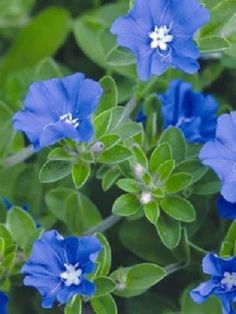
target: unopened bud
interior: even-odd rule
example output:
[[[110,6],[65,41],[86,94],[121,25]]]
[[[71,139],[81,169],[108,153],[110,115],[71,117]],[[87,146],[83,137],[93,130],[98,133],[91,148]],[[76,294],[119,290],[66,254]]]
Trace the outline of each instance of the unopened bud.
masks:
[[[97,154],[101,153],[102,152],[104,148],[104,144],[102,142],[98,141],[94,143],[90,148],[90,152]]]
[[[145,205],[151,202],[152,198],[152,196],[150,192],[142,192],[140,199],[140,203],[143,205]]]
[[[137,163],[134,168],[134,171],[135,177],[139,179],[142,178],[145,172],[145,169],[141,164]]]

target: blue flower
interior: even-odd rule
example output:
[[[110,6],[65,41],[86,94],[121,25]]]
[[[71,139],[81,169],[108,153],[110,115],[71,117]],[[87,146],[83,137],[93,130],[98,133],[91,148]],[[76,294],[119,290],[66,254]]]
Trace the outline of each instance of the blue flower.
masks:
[[[136,56],[138,73],[141,80],[148,80],[153,75],[160,75],[166,71],[168,67],[176,68],[191,74],[196,72],[200,68],[197,60],[200,55],[197,47],[193,40],[195,32],[209,20],[209,14],[208,10],[202,7],[197,0],[136,0],[134,6],[130,11],[127,16],[119,17],[113,24],[111,28],[111,33],[117,36],[117,44],[128,49]]]
[[[35,150],[39,150],[44,147],[55,143],[65,138],[69,138],[76,141],[87,142],[91,140],[94,131],[91,122],[91,114],[95,111],[102,93],[102,89],[98,83],[89,79],[85,79],[84,74],[78,73],[61,79],[53,79],[46,81],[37,82],[32,84],[26,97],[24,103],[24,109],[16,114],[13,119],[13,125],[15,129],[24,132],[32,143]]]
[[[26,276],[24,280],[24,285],[35,287],[39,292],[43,298],[42,305],[43,308],[51,308],[55,300],[62,304],[67,303],[74,295],[78,294],[89,297],[95,295],[95,287],[94,283],[86,279],[87,275],[93,273],[95,270],[95,261],[102,248],[99,241],[94,237],[89,236],[80,238],[74,237],[63,238],[57,231],[53,230],[44,233],[41,238],[34,243],[31,256],[26,264],[22,267],[22,273]]]
[[[236,200],[236,135],[236,111],[229,114],[225,114],[219,117],[217,122],[216,137],[213,141],[210,141],[205,144],[200,152],[199,157],[204,165],[211,167],[216,173],[220,179],[222,184],[221,189],[221,193],[226,200],[235,204]]]
[[[165,94],[160,95],[160,99],[162,103],[162,113],[164,121],[164,129],[170,126],[174,126],[180,128],[184,134],[188,142],[197,143],[203,143],[214,138],[217,121],[217,112],[218,106],[215,100],[212,96],[194,92],[190,83],[185,82],[178,80],[170,82],[170,86]]]
[[[217,206],[219,213],[220,216],[225,219],[232,220],[236,219],[236,203],[232,203],[225,200],[223,196],[220,195],[217,200]]]
[[[5,293],[4,293],[0,291],[0,313],[3,314],[7,314],[7,308],[8,298]]]
[[[142,107],[141,109],[138,113],[135,119],[136,122],[140,123],[144,123],[145,122],[147,117],[144,112]]]
[[[203,269],[204,273],[211,275],[210,280],[199,285],[196,289],[192,290],[191,295],[192,299],[197,303],[201,304],[212,295],[217,296],[221,300],[224,314],[234,314],[236,313],[233,308],[233,304],[236,300],[236,257],[226,258],[221,258],[214,254],[208,253],[203,260]]]

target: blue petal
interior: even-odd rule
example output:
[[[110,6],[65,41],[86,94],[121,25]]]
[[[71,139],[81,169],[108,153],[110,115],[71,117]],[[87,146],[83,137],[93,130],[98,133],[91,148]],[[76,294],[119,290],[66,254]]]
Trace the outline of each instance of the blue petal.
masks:
[[[71,285],[70,287],[66,287],[59,292],[57,296],[57,300],[62,304],[68,303],[69,301],[74,295],[79,294],[86,297],[90,297],[94,295],[95,293],[95,284],[85,279],[83,279],[80,285]]]
[[[172,0],[172,11],[173,19],[174,23],[175,23],[173,28],[176,28],[176,32],[178,32],[181,34],[192,34],[194,33],[201,27],[209,21],[210,17],[209,11],[201,6],[200,5],[198,0],[181,0],[181,6],[178,0],[174,0],[173,2]]]
[[[204,145],[200,152],[199,157],[204,165],[209,166],[214,170],[221,180],[225,183],[233,183],[236,179],[236,171],[234,171],[236,159],[236,154],[234,153],[222,144],[221,142],[217,141],[211,141],[213,142],[209,142]]]
[[[173,57],[172,66],[185,72],[189,74],[193,74],[197,72],[198,71],[200,66],[199,66],[198,62],[194,59],[189,57],[182,56],[180,52],[176,52],[175,48],[174,50],[173,48],[172,55]]]
[[[229,114],[224,114],[219,117],[217,122],[217,126],[216,137],[226,146],[232,151],[236,153],[236,140],[234,135],[236,131],[236,112],[233,112]]]
[[[232,203],[235,203],[236,201],[236,183],[235,178],[233,182],[223,182],[222,184],[221,193],[226,200]],[[234,165],[233,167],[235,167]]]
[[[6,294],[0,291],[0,313],[3,314],[7,314],[7,308],[8,298]]]
[[[166,60],[162,60],[162,58],[156,51],[154,54],[153,52],[151,68],[151,73],[156,75],[159,76],[163,74],[167,69],[168,67],[168,62],[167,64]]]
[[[224,271],[221,266],[219,257],[217,255],[210,253],[209,253],[203,258],[203,262],[202,265],[204,273],[209,274],[213,276],[223,276],[224,272]]]
[[[36,265],[40,264],[42,266],[48,271],[55,275],[56,274],[60,274],[64,268],[64,264],[67,262],[64,256],[63,249],[60,245],[61,240],[59,240],[59,234],[55,231],[49,231],[44,233],[40,239],[35,242],[33,246],[31,255],[28,262],[23,266],[22,271],[23,274],[29,274],[34,273],[35,268],[32,268],[32,264],[36,264]]]
[[[198,287],[191,291],[190,295],[194,302],[201,304],[201,303],[205,302],[212,293],[213,293],[214,289],[216,286],[215,282],[211,280],[208,281],[203,283],[198,286]]]
[[[95,111],[101,97],[103,93],[102,89],[98,83],[94,81],[89,79],[85,79],[80,85],[80,89],[78,93],[77,101],[74,106],[74,112],[73,110],[74,117],[77,117],[82,119],[87,117]]]
[[[236,217],[236,203],[232,203],[225,200],[223,196],[220,195],[217,200],[217,206],[219,213],[220,216],[225,219],[234,220]]]
[[[41,132],[39,142],[40,142],[40,146],[41,148],[47,146],[52,145],[61,140],[65,138],[69,138],[75,140],[75,141],[79,141],[79,133],[76,128],[72,125],[68,123],[65,123],[61,121],[57,121],[59,122],[49,125]]]
[[[100,243],[95,237],[91,237],[90,236],[86,237],[78,238],[73,237],[69,237],[64,240],[64,244],[68,259],[71,264],[75,264],[79,262],[81,264],[85,264],[90,261],[94,261],[90,258],[95,254],[98,254],[101,250],[102,248]]]
[[[82,142],[88,142],[92,139],[94,134],[94,130],[91,122],[90,119],[83,119],[80,123],[79,127],[77,129],[78,135],[78,139]]]
[[[199,50],[196,45],[193,41],[191,37],[189,38],[183,38],[179,37],[181,38],[175,38],[172,45],[177,52],[181,55],[192,58],[197,59],[200,57],[200,53]]]

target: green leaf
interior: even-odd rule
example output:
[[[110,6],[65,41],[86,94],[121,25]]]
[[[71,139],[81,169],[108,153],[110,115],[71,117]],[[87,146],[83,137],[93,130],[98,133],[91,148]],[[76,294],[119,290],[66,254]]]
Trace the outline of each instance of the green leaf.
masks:
[[[169,177],[165,183],[165,187],[164,188],[167,193],[176,193],[183,190],[188,186],[190,185],[192,181],[192,177],[190,174],[182,172],[183,173],[179,173],[173,174]]]
[[[97,233],[96,236],[100,242],[103,248],[98,257],[97,262],[99,266],[98,267],[96,275],[99,277],[100,276],[105,276],[109,274],[111,266],[111,249],[109,244],[107,240],[103,234],[99,233]]]
[[[165,247],[160,240],[157,234],[145,217],[144,219],[141,219],[133,221],[125,221],[121,226],[119,232],[119,236],[123,244],[127,249],[140,258],[146,261],[155,263],[163,265],[174,263],[176,260],[173,255],[172,252]]]
[[[225,49],[229,48],[229,42],[225,39],[221,37],[214,36],[210,36],[208,37],[200,38],[198,41],[198,45],[201,52],[204,53],[210,53],[222,51],[227,50]]]
[[[164,143],[166,142],[170,145],[172,152],[172,159],[174,159],[175,160],[177,164],[184,160],[186,156],[186,144],[185,139],[182,132],[177,128],[173,127],[170,127],[164,131],[160,139],[160,143]]]
[[[0,239],[1,237],[4,241],[5,247],[5,249],[7,249],[13,245],[13,240],[11,235],[6,227],[2,224],[0,224]]]
[[[236,4],[234,0],[225,0],[217,3],[217,4],[211,11],[211,18],[210,22],[206,26],[202,28],[201,33],[200,32],[201,37],[210,36],[217,35],[215,36],[220,36],[222,31],[222,30],[235,13],[236,11]]]
[[[142,293],[160,281],[166,276],[166,271],[158,265],[149,263],[142,263],[144,264],[139,264],[129,267],[123,267],[117,270],[110,275],[115,280],[117,284],[117,288],[114,292],[116,295],[124,297],[129,297],[133,296],[138,295]]]
[[[124,194],[119,197],[116,200],[113,205],[112,210],[113,214],[120,216],[129,216],[135,214],[141,207],[140,201],[138,199],[135,195],[131,194]]]
[[[68,176],[71,172],[71,163],[69,162],[63,161],[59,161],[49,160],[43,165],[39,173],[39,179],[41,183],[50,183],[55,182]]]
[[[63,43],[68,35],[70,17],[68,11],[62,8],[56,7],[52,7],[43,11],[30,22],[17,36],[15,41],[0,66],[1,78],[3,80],[9,72],[18,70],[27,67],[32,67],[45,57],[54,55]]]
[[[104,146],[103,150],[105,150],[112,147],[112,146],[116,145],[120,141],[120,137],[118,135],[114,134],[106,134],[99,138],[99,140]]]
[[[174,173],[184,172],[190,174],[192,177],[192,184],[198,181],[206,174],[207,168],[202,165],[199,159],[191,159],[193,160],[188,160],[184,161],[177,165],[175,169],[174,168]]]
[[[142,148],[137,144],[132,145],[132,148],[131,148],[136,159],[137,163],[138,163],[144,167],[146,170],[148,167],[148,161],[145,153]]]
[[[91,301],[91,304],[93,309],[96,314],[117,314],[117,307],[115,302],[112,296],[110,295],[106,295],[106,296],[95,298],[94,297]]]
[[[160,165],[160,166],[157,171],[157,173],[159,176],[160,181],[164,181],[168,179],[169,175],[170,176],[174,169],[175,165],[175,161],[173,160],[169,160],[167,161]]]
[[[163,163],[171,159],[172,159],[172,153],[170,145],[167,143],[161,143],[163,144],[159,144],[152,153],[150,159],[150,171],[154,171],[158,169]]]
[[[77,295],[66,305],[65,309],[65,313],[63,314],[82,314],[82,300],[80,296],[78,295]]]
[[[145,215],[148,220],[155,225],[156,224],[160,214],[160,210],[157,202],[155,201],[153,201],[149,203],[145,205],[144,204],[144,209]]]
[[[136,122],[127,122],[121,124],[115,128],[114,127],[113,132],[120,136],[123,140],[136,136],[141,133],[143,132],[143,130],[142,125]]]
[[[121,175],[121,174],[118,168],[116,167],[115,167],[107,170],[105,174],[103,175],[102,182],[102,187],[104,191],[106,191],[110,189],[111,187],[117,180]]]
[[[162,213],[159,218],[157,222],[156,228],[159,236],[164,245],[168,248],[171,249],[175,248],[179,243],[181,238],[181,227],[180,222]]]
[[[134,179],[122,179],[118,180],[116,184],[117,184],[120,189],[126,192],[131,193],[137,193],[139,192],[139,188],[137,184],[137,180],[136,182]]]
[[[221,256],[225,257],[229,257],[236,254],[235,253],[234,250],[236,242],[236,221],[232,222],[228,230],[221,248],[220,255]]]
[[[72,232],[77,235],[81,235],[91,227],[97,224],[101,221],[101,216],[98,210],[95,205],[91,202],[89,198],[81,193],[72,193],[67,199],[65,209],[66,223],[71,231]]]
[[[135,56],[128,50],[124,48],[118,46],[114,46],[109,52],[107,55],[106,60],[106,61],[108,65],[116,67],[117,66],[125,66],[133,64],[137,63],[136,62]]]
[[[116,288],[116,284],[111,278],[107,277],[98,277],[100,278],[96,278],[94,281],[96,288],[96,292],[95,297],[99,297],[107,295],[111,293]]]
[[[111,110],[107,110],[107,111],[102,112],[94,118],[93,124],[95,129],[95,134],[96,138],[98,138],[104,135],[108,130],[111,122],[112,116],[112,112]]]
[[[91,169],[89,165],[80,161],[79,162],[72,166],[72,178],[76,188],[78,189],[80,188],[85,184],[89,177],[91,172]]]
[[[50,151],[50,152],[48,156],[48,159],[51,160],[67,161],[72,159],[72,157],[65,151],[63,147],[57,147]]]
[[[183,198],[179,196],[169,196],[160,202],[160,204],[161,208],[170,216],[178,220],[186,222],[190,222],[194,221],[196,217],[194,208],[190,202]]]
[[[28,244],[28,239],[33,235],[36,230],[36,225],[34,221],[30,215],[25,211],[22,209],[18,207],[14,207],[8,211],[7,216],[7,226],[14,241],[23,249],[25,249],[27,244]]]
[[[112,115],[111,122],[109,127],[109,131],[111,132],[122,123],[124,122],[125,116],[125,107],[121,106],[117,106],[112,109]]]
[[[74,191],[70,189],[66,188],[58,188],[48,191],[45,197],[45,201],[48,209],[56,218],[62,221],[66,221],[65,212],[66,201],[67,199]]]
[[[163,279],[166,275],[166,271],[158,265],[149,263],[142,263],[144,264],[139,264],[128,268],[126,285],[128,289],[147,289],[154,285]]]
[[[220,190],[220,180],[212,170],[208,169],[204,176],[195,184],[192,187],[192,192],[193,194],[202,195],[210,195],[218,193]]]
[[[113,107],[117,106],[118,102],[118,92],[116,84],[114,80],[111,76],[104,76],[99,82],[101,86],[103,89],[103,94],[100,100],[96,114],[98,114]]]
[[[130,158],[132,154],[130,150],[126,147],[118,144],[108,149],[103,151],[99,156],[98,160],[100,163],[107,164],[116,164],[124,161]]]

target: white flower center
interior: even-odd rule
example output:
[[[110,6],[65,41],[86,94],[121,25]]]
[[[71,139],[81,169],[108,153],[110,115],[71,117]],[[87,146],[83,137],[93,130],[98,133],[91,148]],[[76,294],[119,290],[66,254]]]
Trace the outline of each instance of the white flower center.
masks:
[[[73,125],[76,129],[79,125],[79,119],[77,118],[73,119],[72,114],[69,112],[61,116],[60,117],[60,121],[64,121],[63,122]]]
[[[152,40],[150,46],[154,49],[158,49],[165,51],[168,49],[168,43],[172,42],[174,38],[173,35],[169,34],[170,30],[166,25],[159,27],[157,27],[156,25],[154,31],[149,34],[149,36]]]
[[[229,273],[231,272],[226,272],[224,273],[224,277],[221,281],[221,284],[225,286],[226,290],[230,290],[235,287],[236,287],[236,274],[235,272]]]
[[[140,203],[143,205],[148,204],[150,201],[151,203],[152,197],[152,196],[150,192],[142,192],[140,199]]]
[[[72,284],[77,285],[78,285],[81,283],[81,279],[80,279],[82,272],[82,270],[80,269],[75,269],[77,268],[79,264],[74,265],[74,266],[70,264],[64,264],[66,271],[60,274],[60,276],[64,281],[66,286],[71,286]]]

